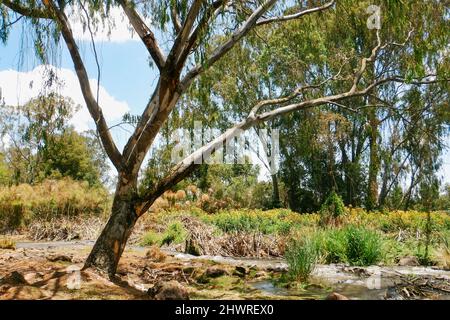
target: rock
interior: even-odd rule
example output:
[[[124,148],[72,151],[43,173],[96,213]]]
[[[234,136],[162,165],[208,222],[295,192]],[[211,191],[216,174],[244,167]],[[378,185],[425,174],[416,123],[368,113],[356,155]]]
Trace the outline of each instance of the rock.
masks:
[[[182,286],[179,282],[173,280],[168,282],[159,282],[153,287],[148,290],[149,295],[156,300],[189,300],[189,295],[187,289]]]
[[[7,276],[3,277],[5,278],[0,279],[0,285],[9,285],[13,286],[24,285],[28,285],[28,282],[27,282],[22,274],[16,271],[13,271],[12,273]]]
[[[419,262],[417,257],[411,256],[406,256],[408,257],[401,258],[398,263],[399,266],[420,266],[420,262]]]
[[[44,274],[39,272],[33,272],[31,273],[27,273],[24,277],[27,282],[31,284],[36,283],[34,282],[42,281],[44,278]]]
[[[234,275],[241,277],[245,277],[248,272],[246,268],[241,266],[236,266],[234,271],[233,274]]]
[[[46,259],[51,262],[72,262],[72,257],[66,255],[60,254],[54,254],[56,255],[47,256]]]
[[[51,295],[50,293],[40,289],[36,287],[26,285],[26,286],[13,287],[7,290],[5,294],[0,297],[0,299],[5,300],[34,300],[46,298],[50,297]]]
[[[254,277],[257,278],[265,278],[267,277],[267,273],[264,271],[259,271],[255,273]]]
[[[350,299],[343,295],[335,292],[334,292],[330,294],[324,299],[327,300],[350,300]]]
[[[207,268],[204,274],[205,277],[208,278],[217,278],[224,275],[228,274],[228,272],[224,269],[217,266]]]
[[[384,298],[386,300],[404,300],[404,299],[397,291],[395,287],[389,287],[386,291]]]

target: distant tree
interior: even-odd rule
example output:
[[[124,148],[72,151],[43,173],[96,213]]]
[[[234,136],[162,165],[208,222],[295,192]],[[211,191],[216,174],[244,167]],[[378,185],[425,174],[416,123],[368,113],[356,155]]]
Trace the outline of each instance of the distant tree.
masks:
[[[5,106],[0,110],[1,123],[0,127],[3,137],[8,141],[8,145],[5,149],[6,164],[11,172],[11,182],[16,184],[21,183],[37,183],[47,178],[70,177],[76,180],[84,180],[93,185],[101,183],[100,173],[108,173],[106,159],[98,142],[88,133],[84,136],[80,135],[68,124],[77,108],[70,99],[62,97],[56,94],[48,94],[31,100],[21,107]]]

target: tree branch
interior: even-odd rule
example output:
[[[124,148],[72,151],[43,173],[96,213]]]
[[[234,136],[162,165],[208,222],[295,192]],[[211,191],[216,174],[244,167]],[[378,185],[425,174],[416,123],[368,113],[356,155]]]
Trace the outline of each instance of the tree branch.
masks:
[[[33,8],[27,7],[15,1],[5,0],[1,0],[1,3],[13,11],[30,18],[43,19],[53,19],[53,17],[50,11],[40,7]]]
[[[164,54],[159,46],[157,42],[154,34],[141,18],[137,12],[134,8],[132,3],[127,0],[118,0],[119,4],[121,5],[131,24],[136,31],[139,36],[146,47],[155,63],[160,70],[164,67],[166,62],[166,58]]]
[[[335,1],[335,0],[332,1],[327,3],[321,6],[309,9],[304,10],[294,14],[284,16],[276,17],[269,18],[260,20],[255,24],[259,26],[272,23],[281,22],[297,19],[305,15],[316,12],[325,10],[329,8],[334,5]]]
[[[189,71],[187,73],[181,82],[180,85],[183,90],[200,74],[215,63],[223,56],[232,49],[234,45],[252,30],[257,25],[260,18],[275,4],[276,0],[267,0],[254,11],[240,28],[239,28],[233,33],[229,39],[215,49],[209,58],[202,64],[197,65]],[[334,1],[320,7],[310,9],[300,12],[298,18],[308,14],[320,11],[325,10],[333,5]],[[275,19],[263,24],[279,21]],[[265,21],[264,19],[259,21]]]
[[[48,9],[56,19],[61,28],[61,32],[65,41],[73,62],[80,85],[82,93],[89,111],[94,120],[99,134],[106,152],[112,162],[117,169],[121,168],[122,164],[122,156],[115,144],[110,133],[105,119],[103,115],[102,111],[93,95],[89,82],[89,79],[82,59],[72,33],[69,22],[64,12],[59,10],[55,5],[52,0],[49,0],[44,2]]]

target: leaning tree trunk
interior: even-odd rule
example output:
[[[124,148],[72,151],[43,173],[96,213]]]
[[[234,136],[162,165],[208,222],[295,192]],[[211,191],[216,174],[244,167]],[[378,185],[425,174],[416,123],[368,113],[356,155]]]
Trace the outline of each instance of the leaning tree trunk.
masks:
[[[105,272],[111,277],[115,275],[120,258],[125,248],[127,241],[130,236],[133,229],[138,218],[136,211],[137,202],[134,197],[131,197],[128,192],[123,192],[124,188],[130,190],[129,186],[118,186],[114,199],[110,218],[96,242],[92,250],[85,263],[84,268],[93,267],[97,268]]]

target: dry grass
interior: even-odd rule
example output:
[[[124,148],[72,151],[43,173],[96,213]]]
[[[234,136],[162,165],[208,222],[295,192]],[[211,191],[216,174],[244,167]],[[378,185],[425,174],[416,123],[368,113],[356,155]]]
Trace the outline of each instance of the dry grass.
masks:
[[[146,256],[148,258],[154,261],[159,262],[163,262],[167,259],[167,255],[163,252],[161,250],[158,246],[151,246],[149,250],[147,251]]]
[[[237,232],[218,234],[216,229],[212,226],[206,224],[194,217],[189,216],[185,216],[180,219],[188,233],[188,241],[197,248],[198,254],[205,255],[217,255],[230,256],[253,257],[282,256],[284,252],[284,247],[285,239],[277,235],[264,235],[259,232]]]
[[[50,220],[42,219],[37,219],[32,221],[28,229],[28,235],[32,240],[39,241],[45,240],[46,241],[59,241],[82,240],[89,240],[96,239],[99,235],[106,221],[99,217],[91,217],[87,218],[77,217],[72,218],[62,217],[58,217]]]
[[[7,238],[0,238],[0,249],[6,249],[15,250],[16,246],[16,244],[14,240]]]

